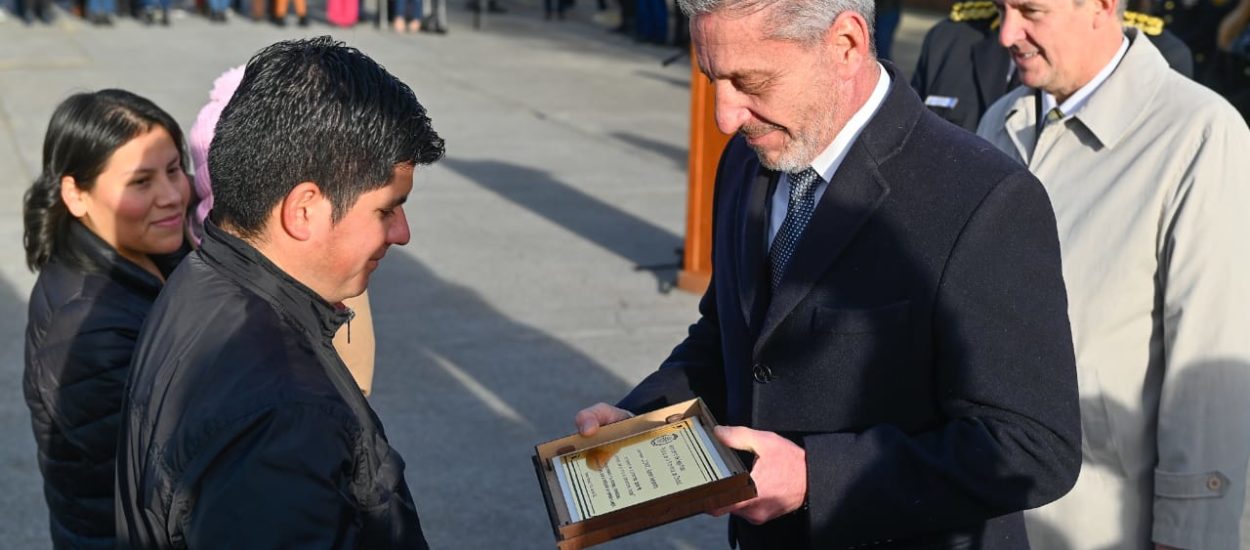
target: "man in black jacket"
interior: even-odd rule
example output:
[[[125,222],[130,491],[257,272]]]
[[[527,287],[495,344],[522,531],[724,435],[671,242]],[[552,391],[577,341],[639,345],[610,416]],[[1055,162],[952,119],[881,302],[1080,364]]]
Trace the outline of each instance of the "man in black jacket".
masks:
[[[352,315],[340,302],[365,290],[369,277],[391,244],[405,245],[410,235],[402,206],[412,186],[413,168],[439,160],[444,146],[411,89],[360,52],[324,38],[276,43],[256,55],[248,64],[240,86],[221,116],[209,157],[216,197],[202,248],[191,255],[170,278],[141,332],[127,389],[117,465],[118,535],[122,548],[426,548],[426,544],[404,476],[404,462],[389,445],[380,422],[334,350],[332,336]]]
[[[730,531],[741,549],[924,548],[1027,548],[1021,510],[1051,502],[1071,489],[1080,467],[1080,429],[1075,369],[1055,220],[1044,188],[1024,167],[928,112],[891,63],[879,63],[871,53],[872,0],[831,3],[813,0],[678,0],[690,14],[700,69],[716,87],[716,123],[725,133],[737,133],[721,157],[714,196],[713,273],[696,322],[663,364],[614,407],[601,403],[577,413],[579,432],[590,436],[603,424],[699,395],[723,424],[714,433],[727,446],[753,454],[751,472],[759,496],[717,512],[731,514]]]

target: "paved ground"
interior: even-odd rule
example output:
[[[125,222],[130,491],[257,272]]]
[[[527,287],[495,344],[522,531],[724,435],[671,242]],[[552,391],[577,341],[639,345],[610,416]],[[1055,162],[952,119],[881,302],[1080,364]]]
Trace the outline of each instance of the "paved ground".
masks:
[[[0,548],[48,548],[46,517],[27,412],[20,391],[26,299],[35,277],[25,269],[21,246],[20,197],[38,168],[43,133],[54,105],[73,91],[122,86],[155,100],[188,129],[215,76],[272,41],[300,34],[332,34],[375,57],[413,87],[447,142],[447,159],[420,172],[407,210],[413,236],[410,246],[389,253],[372,286],[379,353],[373,403],[403,457],[428,537],[435,548],[551,548],[554,544],[529,459],[533,444],[571,432],[571,415],[583,404],[617,398],[661,361],[694,318],[697,296],[669,291],[684,231],[689,63],[659,64],[675,50],[637,44],[604,30],[612,17],[581,12],[563,24],[544,24],[537,3],[520,4],[476,33],[458,0],[452,0],[451,33],[445,37],[394,35],[366,26],[345,30],[316,24],[310,29],[279,29],[242,20],[218,27],[192,17],[175,18],[172,28],[142,28],[125,19],[112,29],[95,29],[63,17],[54,27],[22,27],[11,17],[0,25],[0,284]],[[723,548],[723,521],[701,516],[612,543],[603,548]],[[911,68],[920,38],[935,16],[909,13],[899,34],[901,66]]]

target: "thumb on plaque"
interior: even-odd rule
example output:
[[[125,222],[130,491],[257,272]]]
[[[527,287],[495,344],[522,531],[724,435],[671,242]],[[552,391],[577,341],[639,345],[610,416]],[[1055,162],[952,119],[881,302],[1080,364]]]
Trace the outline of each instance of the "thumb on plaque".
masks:
[[[759,432],[749,428],[737,426],[718,426],[714,428],[714,435],[724,444],[733,449],[755,453]]]

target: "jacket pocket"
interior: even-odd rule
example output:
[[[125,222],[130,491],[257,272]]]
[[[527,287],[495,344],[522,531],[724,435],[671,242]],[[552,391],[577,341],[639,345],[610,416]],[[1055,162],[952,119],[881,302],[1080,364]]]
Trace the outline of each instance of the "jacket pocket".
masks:
[[[1155,470],[1155,495],[1159,497],[1186,499],[1217,498],[1223,496],[1230,482],[1229,478],[1217,471],[1184,474],[1167,472]]]
[[[816,306],[813,315],[813,331],[818,332],[825,332],[839,334],[859,334],[880,332],[904,325],[908,321],[910,301],[903,301],[892,304],[873,308],[839,309]]]

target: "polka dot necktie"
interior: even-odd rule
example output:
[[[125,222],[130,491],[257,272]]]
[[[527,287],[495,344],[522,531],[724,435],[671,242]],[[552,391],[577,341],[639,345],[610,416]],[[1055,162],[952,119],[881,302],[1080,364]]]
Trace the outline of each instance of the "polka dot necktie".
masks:
[[[817,185],[823,181],[814,169],[810,167],[800,172],[787,174],[790,190],[786,216],[772,243],[769,255],[771,274],[771,287],[775,291],[778,287],[787,265],[798,244],[800,236],[813,215],[815,204],[815,192]]]

